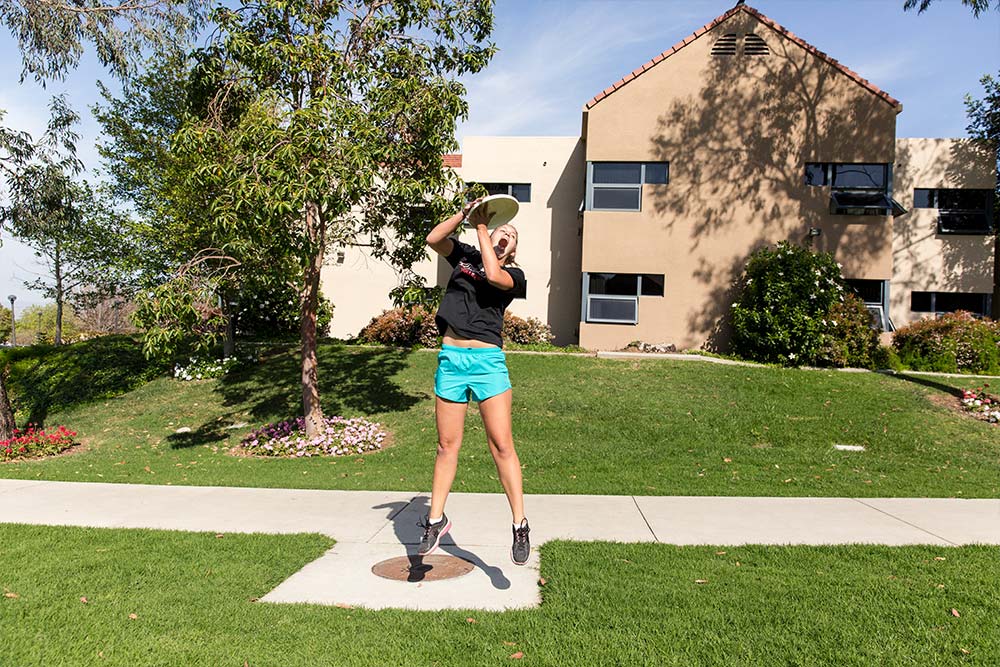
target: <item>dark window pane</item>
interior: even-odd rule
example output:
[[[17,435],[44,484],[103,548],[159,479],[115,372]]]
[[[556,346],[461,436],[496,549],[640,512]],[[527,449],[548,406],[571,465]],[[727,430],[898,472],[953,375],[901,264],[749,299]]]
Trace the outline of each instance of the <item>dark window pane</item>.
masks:
[[[938,209],[945,210],[986,211],[989,207],[991,191],[985,190],[942,189],[938,191]]]
[[[983,315],[987,314],[986,312],[987,294],[981,293],[962,294],[960,293],[947,293],[937,292],[936,297],[935,312],[952,312],[958,310],[964,310]]]
[[[645,296],[664,296],[664,276],[655,274],[642,274],[641,279],[641,294]]]
[[[635,296],[637,293],[637,274],[598,273],[589,273],[589,294],[610,295]]]
[[[634,323],[637,318],[637,299],[604,299],[600,297],[591,297],[589,301],[589,320],[608,320],[626,323]]]
[[[640,184],[641,178],[641,165],[638,163],[593,163],[593,182],[596,184]]]
[[[667,163],[646,163],[645,168],[645,184],[664,184],[668,183],[668,167]]]
[[[987,234],[991,232],[990,218],[986,212],[979,212],[949,211],[942,210],[939,217],[939,233],[946,234]]]
[[[913,208],[933,208],[932,196],[934,191],[931,189],[914,189],[914,195]]]
[[[805,184],[808,185],[819,186],[826,185],[826,164],[822,163],[807,163],[805,173]]]
[[[504,194],[508,194],[508,185],[501,183],[482,183],[483,186],[487,191],[489,195]]]
[[[640,210],[640,202],[641,188],[608,188],[594,187],[593,192],[593,207],[595,210],[606,209],[619,209],[636,211]]]
[[[859,188],[884,190],[886,183],[886,164],[836,164],[834,167],[833,186],[840,188]]]
[[[850,279],[845,281],[847,284],[864,302],[872,304],[881,304],[883,301],[883,290],[884,282],[879,280]]]
[[[919,292],[915,291],[911,293],[911,311],[916,312],[931,312],[931,292]]]
[[[530,184],[511,184],[511,195],[516,198],[520,202],[530,202],[531,187]]]
[[[835,214],[848,215],[888,215],[892,209],[892,203],[884,193],[844,192],[834,190],[831,194],[832,206]]]

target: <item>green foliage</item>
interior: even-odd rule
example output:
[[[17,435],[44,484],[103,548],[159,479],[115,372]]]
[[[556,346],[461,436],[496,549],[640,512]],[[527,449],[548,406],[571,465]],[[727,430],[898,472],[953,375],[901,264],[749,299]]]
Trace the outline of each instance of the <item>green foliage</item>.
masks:
[[[879,348],[879,336],[872,326],[872,318],[863,301],[854,294],[846,294],[844,300],[835,302],[825,318],[827,325],[817,359],[820,365],[829,365],[840,367],[877,368],[876,360]]]
[[[18,341],[22,343],[41,334],[47,334],[50,340],[54,338],[54,334],[58,309],[55,303],[47,303],[43,305],[31,305],[19,310],[17,314],[17,331]],[[81,324],[70,309],[63,312],[62,325],[63,342],[73,342],[82,333]]]
[[[22,57],[21,81],[29,75],[42,82],[48,79],[61,79],[77,65],[87,43],[92,44],[100,62],[122,78],[130,72],[132,63],[141,53],[144,47],[159,47],[167,44],[179,34],[196,26],[205,5],[202,0],[150,0],[140,3],[109,3],[98,0],[82,0],[75,2],[52,2],[48,0],[6,0],[0,4],[0,22],[9,29],[17,41]]]
[[[734,352],[743,358],[766,363],[778,363],[791,365],[814,364],[823,358],[821,352],[829,344],[827,340],[837,326],[829,315],[833,307],[845,299],[846,290],[839,266],[830,254],[819,253],[782,241],[775,248],[767,247],[759,249],[750,256],[740,283],[741,292],[739,300],[732,305]]]
[[[969,123],[966,129],[970,137],[974,140],[977,150],[992,157],[996,170],[995,190],[993,200],[993,219],[994,235],[1000,235],[1000,72],[996,78],[987,74],[979,80],[983,88],[983,98],[975,99],[970,95],[965,96],[966,111]],[[993,276],[992,318],[1000,321],[1000,271]],[[994,243],[995,266],[1000,266],[997,262],[996,253],[1000,252],[1000,237]]]
[[[534,317],[524,319],[505,311],[502,329],[502,337],[505,344],[510,343],[525,345],[550,345],[554,337],[550,326]]]
[[[398,346],[412,346],[435,347],[439,344],[439,335],[435,321],[435,311],[421,305],[388,310],[375,317],[371,321],[358,335],[359,342]]]
[[[872,369],[886,369],[896,371],[903,371],[905,368],[894,348],[884,345],[879,345],[879,347],[874,351]]]
[[[132,316],[133,323],[144,331],[142,348],[146,357],[166,359],[197,354],[206,354],[224,339],[227,318],[217,303],[217,295],[213,285],[191,274],[182,274],[136,297],[137,307]]]
[[[255,276],[246,276],[240,285],[234,310],[236,333],[241,336],[256,338],[279,338],[298,334],[301,311],[297,290],[273,273],[265,273]],[[317,331],[319,335],[326,335],[333,316],[334,307],[332,303],[320,295],[317,316]]]
[[[12,313],[10,309],[2,306],[0,306],[0,342],[9,342],[11,337],[12,327]]]
[[[24,420],[42,425],[50,410],[63,410],[73,406],[121,395],[138,387],[169,370],[169,362],[147,361],[143,356],[140,344],[131,336],[101,336],[79,343],[57,347],[39,345],[11,348],[0,351],[0,367],[10,362],[9,389],[13,406],[28,417]]]
[[[902,364],[913,370],[922,371],[983,373],[992,374],[1000,373],[1000,323],[977,318],[968,312],[959,311],[936,318],[923,319],[898,329],[893,335],[893,346],[898,353]]]
[[[440,286],[426,286],[426,280],[421,276],[411,274],[399,285],[390,290],[389,296],[395,308],[422,306],[435,311],[439,306],[445,290]]]

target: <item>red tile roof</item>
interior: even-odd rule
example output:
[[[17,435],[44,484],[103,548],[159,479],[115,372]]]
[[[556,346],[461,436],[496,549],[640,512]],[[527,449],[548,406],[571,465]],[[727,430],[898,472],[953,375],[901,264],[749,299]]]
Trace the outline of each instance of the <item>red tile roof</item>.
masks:
[[[462,154],[444,154],[443,157],[443,162],[444,166],[449,167],[458,168],[462,167]]]
[[[902,111],[901,103],[866,79],[808,43],[754,8],[744,5],[740,5],[731,9],[711,22],[700,28],[684,39],[602,91],[585,104],[584,110],[589,110],[603,99],[695,40],[719,24],[727,20],[740,11],[745,11],[776,32],[792,41],[807,51],[822,59],[892,106]]]

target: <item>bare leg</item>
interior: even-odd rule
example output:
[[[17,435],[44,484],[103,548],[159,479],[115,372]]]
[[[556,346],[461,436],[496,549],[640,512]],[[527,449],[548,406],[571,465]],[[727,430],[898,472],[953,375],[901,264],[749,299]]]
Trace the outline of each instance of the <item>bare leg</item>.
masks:
[[[433,478],[430,517],[437,518],[443,514],[445,504],[456,474],[458,455],[462,442],[465,417],[468,404],[447,401],[438,396],[436,400],[436,420],[438,435],[438,445]]]
[[[490,451],[494,459],[500,480],[510,504],[513,523],[518,524],[524,519],[524,513],[521,469],[519,459],[514,447],[512,432],[512,390],[509,389],[501,394],[492,397],[478,404],[483,421]]]

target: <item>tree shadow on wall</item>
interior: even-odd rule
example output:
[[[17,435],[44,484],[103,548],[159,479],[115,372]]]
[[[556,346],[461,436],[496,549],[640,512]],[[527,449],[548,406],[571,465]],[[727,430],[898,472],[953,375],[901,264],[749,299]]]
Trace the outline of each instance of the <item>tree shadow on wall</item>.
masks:
[[[725,56],[708,58],[699,92],[674,101],[659,118],[650,142],[653,159],[671,162],[670,186],[655,190],[654,211],[664,230],[676,238],[677,251],[693,255],[697,266],[692,277],[702,291],[701,308],[687,315],[691,335],[705,339],[708,349],[725,349],[728,344],[728,312],[735,295],[735,284],[752,250],[784,240],[808,244],[810,227],[822,230],[815,249],[834,253],[848,277],[861,275],[891,248],[892,220],[881,217],[832,216],[829,208],[830,188],[805,185],[805,162],[891,162],[894,151],[894,110],[886,101],[869,92],[824,61],[748,17],[738,17],[726,23],[726,32],[757,32],[766,38],[771,53],[767,56]],[[729,237],[745,237],[734,243]]]

